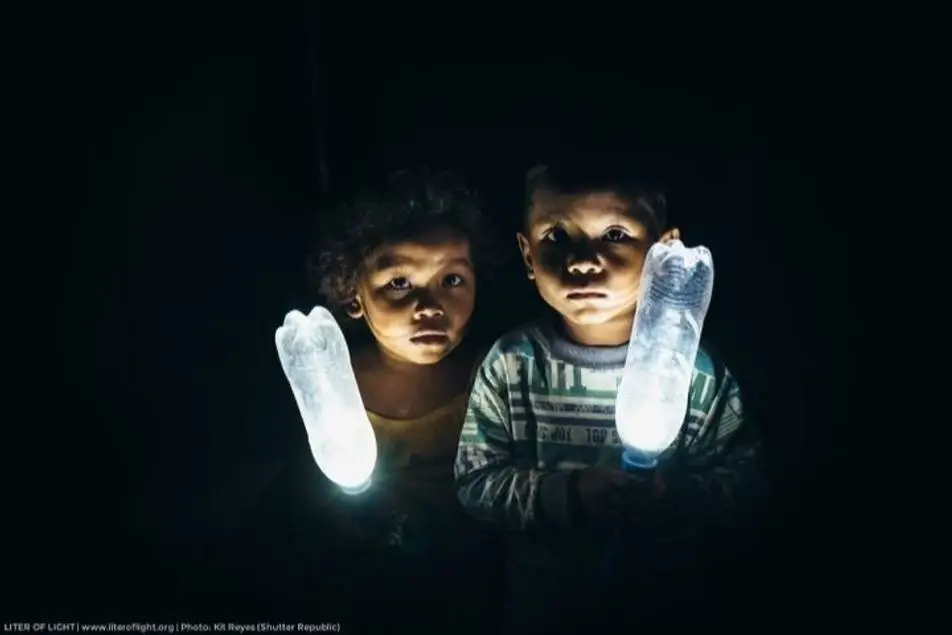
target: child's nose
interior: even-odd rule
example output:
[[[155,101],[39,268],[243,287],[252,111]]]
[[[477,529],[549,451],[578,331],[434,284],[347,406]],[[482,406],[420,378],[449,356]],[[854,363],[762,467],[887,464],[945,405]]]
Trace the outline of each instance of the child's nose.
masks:
[[[601,263],[597,256],[593,255],[588,255],[581,257],[570,257],[568,264],[568,272],[575,275],[588,275],[600,273],[603,268]]]
[[[418,287],[414,292],[412,298],[415,302],[413,312],[415,318],[418,319],[440,317],[444,315],[444,311],[438,297],[438,293],[427,287]]]
[[[420,319],[443,317],[444,311],[438,300],[431,293],[422,293],[418,298],[414,313],[415,318]]]
[[[415,312],[415,317],[420,318],[431,318],[443,316],[444,312],[441,307],[434,305],[428,306],[418,306]]]

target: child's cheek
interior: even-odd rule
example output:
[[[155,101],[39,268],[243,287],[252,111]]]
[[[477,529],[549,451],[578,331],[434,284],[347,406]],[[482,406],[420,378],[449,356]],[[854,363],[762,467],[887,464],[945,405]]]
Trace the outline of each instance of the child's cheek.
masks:
[[[645,253],[641,249],[625,248],[610,251],[606,251],[603,256],[605,267],[612,282],[610,283],[613,287],[617,285],[628,286],[639,283],[643,269],[645,258]]]
[[[475,306],[475,297],[471,291],[466,293],[461,293],[451,298],[447,298],[444,305],[450,314],[452,322],[457,327],[461,328],[467,324],[472,316]]]
[[[374,303],[377,314],[397,315],[411,311],[412,299],[410,294],[395,294],[386,291],[382,291],[375,294]]]
[[[553,276],[560,277],[561,273],[565,267],[567,256],[562,250],[555,248],[550,248],[540,247],[537,253],[536,262],[538,263],[537,267],[544,273]]]
[[[412,320],[412,308],[409,301],[402,299],[387,298],[377,296],[371,305],[365,307],[368,316],[378,331],[384,334],[388,334],[395,330],[404,331]]]

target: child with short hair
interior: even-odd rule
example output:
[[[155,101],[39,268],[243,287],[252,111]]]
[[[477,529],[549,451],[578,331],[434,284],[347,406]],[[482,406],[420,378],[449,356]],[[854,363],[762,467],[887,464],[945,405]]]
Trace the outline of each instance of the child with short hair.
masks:
[[[611,580],[605,571],[639,563],[628,583],[655,579],[649,571],[663,569],[685,545],[682,539],[708,527],[731,526],[760,494],[759,444],[752,426],[744,420],[739,388],[728,369],[702,345],[696,359],[686,417],[678,439],[659,459],[659,468],[647,477],[621,472],[622,445],[615,430],[615,399],[624,368],[645,257],[652,243],[679,238],[678,229],[666,229],[665,199],[661,193],[623,172],[619,177],[595,163],[590,170],[569,166],[535,168],[528,173],[525,223],[516,236],[528,276],[552,312],[500,337],[483,362],[472,389],[455,468],[459,499],[472,515],[509,528],[517,534],[509,563],[507,587],[523,596],[513,608],[538,629],[564,624],[570,610],[597,609],[600,587],[594,582]],[[559,594],[568,591],[571,597],[560,605]],[[530,588],[539,605],[531,608]],[[634,616],[648,607],[637,605]],[[677,547],[663,552],[663,544]]]

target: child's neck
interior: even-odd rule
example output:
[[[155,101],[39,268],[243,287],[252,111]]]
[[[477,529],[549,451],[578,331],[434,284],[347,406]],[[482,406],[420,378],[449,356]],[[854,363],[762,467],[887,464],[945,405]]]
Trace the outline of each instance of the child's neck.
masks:
[[[389,354],[378,345],[374,345],[372,354],[378,370],[389,374],[398,374],[402,376],[411,376],[417,378],[424,378],[436,374],[441,367],[445,366],[448,360],[453,357],[452,353],[435,364],[418,364],[403,360]]]
[[[466,353],[458,349],[437,363],[429,365],[414,364],[389,355],[375,345],[362,351],[354,369],[365,408],[381,416],[397,419],[410,419],[418,417],[448,403],[465,389],[470,370],[465,366]]]
[[[571,341],[584,346],[603,347],[614,347],[629,343],[634,317],[632,316],[621,316],[604,323],[592,325],[582,325],[574,324],[563,318],[560,322],[564,335]]]

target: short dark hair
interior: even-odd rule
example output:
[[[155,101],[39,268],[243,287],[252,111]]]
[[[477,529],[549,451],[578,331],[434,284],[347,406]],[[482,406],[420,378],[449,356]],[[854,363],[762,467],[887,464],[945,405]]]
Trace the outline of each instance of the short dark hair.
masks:
[[[354,298],[367,258],[374,250],[387,243],[410,239],[438,225],[448,226],[469,239],[471,256],[480,281],[490,277],[493,270],[506,258],[494,228],[486,217],[480,197],[455,172],[432,172],[425,168],[411,168],[392,173],[381,187],[366,190],[350,201],[334,206],[325,217],[330,222],[324,228],[316,250],[309,260],[309,270],[318,294],[338,318],[346,314],[346,307]]]
[[[542,190],[558,194],[575,195],[599,192],[612,192],[627,201],[657,239],[667,227],[667,205],[663,187],[658,179],[643,166],[619,160],[610,160],[587,158],[580,159],[541,163],[528,170],[526,177],[525,215],[527,219],[535,193]]]

